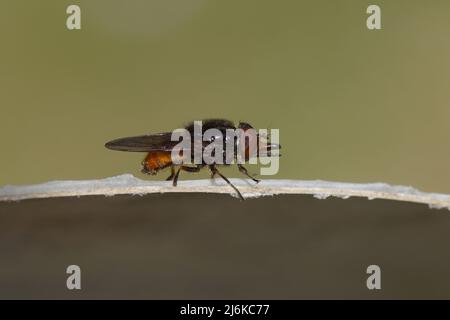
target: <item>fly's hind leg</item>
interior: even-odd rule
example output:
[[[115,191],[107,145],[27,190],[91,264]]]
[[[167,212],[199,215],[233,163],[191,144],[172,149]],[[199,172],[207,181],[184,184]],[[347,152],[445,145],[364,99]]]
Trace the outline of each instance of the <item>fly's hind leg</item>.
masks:
[[[200,171],[202,167],[201,166],[191,167],[187,166],[183,166],[180,168],[184,171],[188,172],[195,173]]]
[[[182,167],[180,166],[176,171],[173,177],[172,183],[174,187],[177,186],[177,183],[179,175],[180,172]]]
[[[245,200],[241,193],[240,192],[225,176],[221,174],[215,166],[216,165],[209,165],[211,172],[213,177],[216,173],[217,174],[224,180],[236,191],[238,195],[241,200]]]
[[[173,179],[175,174],[175,170],[174,166],[171,166],[171,172],[170,176],[165,180],[168,181],[169,181]]]
[[[240,164],[236,165],[238,166],[239,171],[254,181],[254,182],[258,183],[261,181],[257,179],[250,175],[245,167]]]
[[[179,174],[181,170],[188,172],[194,173],[200,171],[202,167],[201,166],[191,167],[182,165],[182,167],[181,165],[175,173],[174,167],[170,167],[172,168],[172,172],[171,176],[166,180],[168,180],[173,178],[173,186],[176,186],[177,184]]]

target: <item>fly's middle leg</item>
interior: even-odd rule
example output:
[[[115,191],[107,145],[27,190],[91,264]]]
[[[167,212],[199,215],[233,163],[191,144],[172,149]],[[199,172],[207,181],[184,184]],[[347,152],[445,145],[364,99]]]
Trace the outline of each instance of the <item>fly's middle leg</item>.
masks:
[[[216,175],[218,175],[230,185],[236,192],[241,200],[245,200],[241,193],[240,192],[225,176],[221,174],[215,166],[216,165],[209,165],[209,167],[211,171],[212,175],[218,174]]]

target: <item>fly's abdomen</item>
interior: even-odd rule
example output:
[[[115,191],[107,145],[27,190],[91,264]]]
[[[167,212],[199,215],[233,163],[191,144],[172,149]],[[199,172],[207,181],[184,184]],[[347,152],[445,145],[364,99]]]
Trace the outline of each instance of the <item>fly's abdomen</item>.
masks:
[[[172,165],[171,152],[163,151],[153,151],[148,153],[146,157],[143,161],[142,163],[143,169],[142,167],[142,172],[146,173],[155,174],[160,170]]]

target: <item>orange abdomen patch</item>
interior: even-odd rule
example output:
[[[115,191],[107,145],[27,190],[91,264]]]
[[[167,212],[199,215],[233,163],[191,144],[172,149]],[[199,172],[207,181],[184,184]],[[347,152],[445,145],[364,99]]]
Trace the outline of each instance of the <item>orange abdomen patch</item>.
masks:
[[[145,165],[148,169],[152,171],[156,171],[167,167],[171,165],[172,164],[171,153],[172,152],[162,151],[153,151],[148,153],[144,161]]]

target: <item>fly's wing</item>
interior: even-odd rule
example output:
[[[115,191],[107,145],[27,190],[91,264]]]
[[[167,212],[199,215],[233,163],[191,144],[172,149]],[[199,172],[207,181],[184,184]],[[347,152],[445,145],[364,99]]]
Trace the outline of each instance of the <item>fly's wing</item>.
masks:
[[[106,143],[105,147],[112,150],[135,152],[165,151],[171,151],[178,142],[179,141],[171,141],[172,132],[165,132],[167,133],[162,133],[146,135],[132,137],[120,138]]]

